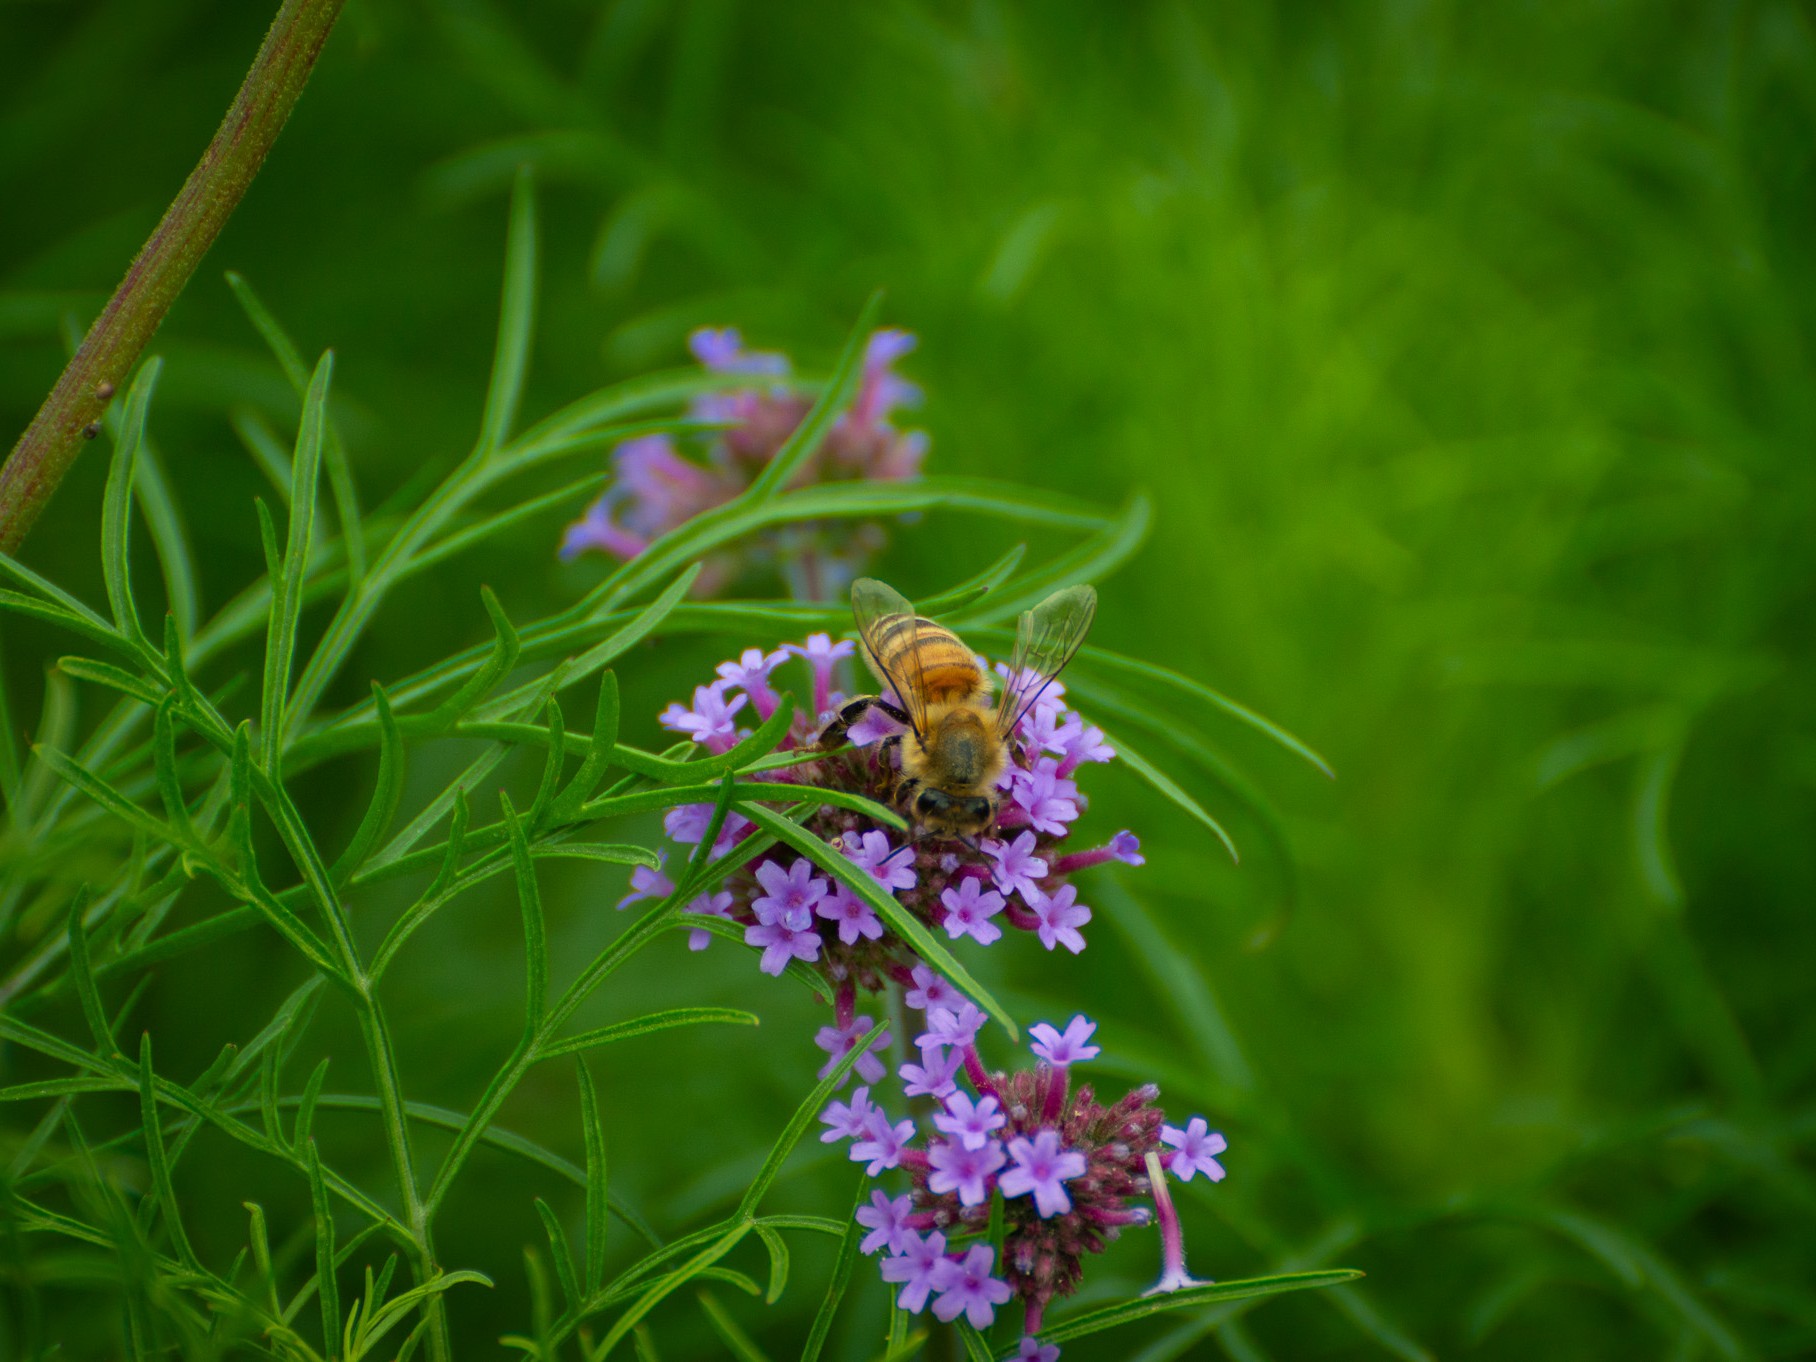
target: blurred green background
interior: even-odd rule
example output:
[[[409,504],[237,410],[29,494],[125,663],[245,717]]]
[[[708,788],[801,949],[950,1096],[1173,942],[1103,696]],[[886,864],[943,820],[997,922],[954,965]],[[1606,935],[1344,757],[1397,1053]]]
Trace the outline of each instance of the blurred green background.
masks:
[[[1158,1072],[1175,1118],[1200,1110],[1230,1135],[1227,1183],[1183,1190],[1193,1268],[1219,1278],[1315,1264],[1366,1268],[1362,1288],[1273,1301],[1217,1335],[1181,1315],[1067,1356],[1725,1358],[1816,1354],[1816,363],[1816,21],[1801,3],[909,4],[352,0],[291,127],[154,346],[169,361],[152,418],[217,606],[261,568],[250,498],[268,492],[227,421],[252,409],[283,430],[296,406],[221,278],[242,271],[307,349],[337,348],[337,406],[368,505],[465,453],[484,396],[509,183],[518,163],[537,168],[545,270],[529,415],[611,379],[681,362],[691,327],[726,323],[819,369],[879,284],[887,322],[916,330],[933,470],[988,474],[1116,503],[1145,488],[1158,506],[1146,552],[1101,589],[1100,641],[1201,678],[1269,714],[1331,759],[1335,783],[1239,730],[1207,734],[1278,810],[1267,822],[1208,785],[1246,853],[1234,868],[1196,826],[1123,775],[1099,783],[1092,827],[1137,829],[1150,864],[1086,891],[1100,915],[1082,958],[1001,949],[979,960],[1031,1020],[1084,1010],[1101,1020],[1109,1087]],[[232,0],[0,5],[0,429],[21,430],[62,364],[61,319],[93,316],[214,130],[273,8]],[[613,1048],[597,1067],[612,1126],[614,1186],[673,1230],[738,1188],[815,1066],[812,1003],[724,948],[691,958],[676,938],[608,1001],[614,1017],[661,999],[755,1006],[765,1026]],[[518,925],[506,887],[445,913],[394,979],[410,1096],[464,1110],[515,1035]],[[603,567],[554,561],[561,516],[399,596],[342,693],[484,638],[482,579],[523,619],[574,599]],[[467,1357],[528,1315],[520,1246],[538,1240],[532,1195],[575,1215],[573,1189],[490,1155],[442,1234],[446,1259],[497,1279],[453,1298]],[[176,1067],[199,1068],[302,977],[275,941],[246,939],[167,967],[138,1013]],[[1009,547],[1002,529],[937,515],[897,532],[881,573],[910,593],[943,587]],[[94,601],[102,458],[85,458],[37,528],[25,560]],[[295,1222],[307,1199],[222,1144],[191,1192],[199,1248],[226,1261],[243,1239],[242,1182]],[[558,958],[576,963],[616,928],[614,877],[565,865],[545,882]],[[654,712],[710,672],[706,642],[621,665],[632,738],[655,742]],[[572,1075],[539,1073],[506,1111],[506,1124],[578,1157]],[[784,1357],[816,1304],[827,1255],[807,1248],[781,1307],[733,1306],[757,1341]],[[44,667],[68,641],[7,620],[4,664],[19,714],[35,715]],[[334,1158],[386,1185],[374,1128],[351,1115],[322,1118]],[[843,1215],[852,1175],[827,1161],[785,1184],[800,1207]],[[357,1037],[328,1007],[314,1037],[344,1090],[364,1090]],[[348,764],[308,776],[301,793],[332,827],[369,770]],[[1094,1296],[1139,1290],[1158,1262],[1144,1238],[1092,1272]],[[881,1292],[870,1282],[833,1338],[839,1356],[868,1356]],[[721,1345],[678,1305],[657,1318],[670,1357],[712,1355]],[[110,1320],[65,1294],[71,1356],[104,1356]]]

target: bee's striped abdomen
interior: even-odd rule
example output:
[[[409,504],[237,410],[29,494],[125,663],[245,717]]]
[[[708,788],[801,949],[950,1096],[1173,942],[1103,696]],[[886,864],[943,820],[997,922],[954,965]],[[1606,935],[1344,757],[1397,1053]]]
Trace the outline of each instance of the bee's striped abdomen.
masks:
[[[923,617],[903,615],[889,620],[876,629],[875,644],[882,665],[909,685],[915,685],[918,676],[920,693],[930,702],[961,699],[984,689],[984,678],[973,652],[951,631]]]

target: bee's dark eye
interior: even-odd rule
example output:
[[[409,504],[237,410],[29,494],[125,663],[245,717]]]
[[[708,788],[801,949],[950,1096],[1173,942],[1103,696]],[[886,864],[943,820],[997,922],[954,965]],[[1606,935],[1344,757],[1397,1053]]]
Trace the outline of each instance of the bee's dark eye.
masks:
[[[982,798],[972,798],[964,801],[966,815],[976,820],[982,821],[988,818],[990,810],[989,800]]]
[[[950,801],[943,793],[935,790],[926,790],[921,793],[916,802],[917,811],[925,816],[930,816],[944,810]]]

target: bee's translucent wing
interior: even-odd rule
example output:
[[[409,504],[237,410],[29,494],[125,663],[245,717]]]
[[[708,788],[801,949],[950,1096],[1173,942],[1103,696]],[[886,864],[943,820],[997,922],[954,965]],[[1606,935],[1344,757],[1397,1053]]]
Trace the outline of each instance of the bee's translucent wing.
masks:
[[[908,601],[892,588],[875,579],[859,578],[852,584],[852,604],[865,658],[880,683],[893,690],[904,708],[917,737],[926,733],[926,710],[915,611]],[[893,667],[885,663],[885,658],[893,659]]]
[[[1097,596],[1093,586],[1079,585],[1058,591],[1020,616],[1009,671],[995,714],[998,732],[1006,737],[1014,732],[1022,718],[1075,655],[1089,631],[1095,615]]]

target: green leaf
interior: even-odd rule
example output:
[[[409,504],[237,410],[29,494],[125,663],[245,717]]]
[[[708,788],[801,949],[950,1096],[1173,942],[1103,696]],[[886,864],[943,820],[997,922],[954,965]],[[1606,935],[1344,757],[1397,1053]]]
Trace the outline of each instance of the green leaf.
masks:
[[[609,1218],[607,1153],[604,1132],[593,1082],[583,1059],[576,1059],[585,1149],[586,1225],[586,1260],[583,1287],[588,1293],[598,1290],[604,1281]]]
[[[435,732],[448,727],[489,695],[491,691],[515,666],[521,647],[519,636],[490,588],[482,586],[480,592],[482,603],[493,625],[495,637],[491,653],[478,671],[452,695],[427,714],[406,722],[411,731]]]
[[[812,1324],[799,1362],[817,1362],[846,1291],[857,1259],[862,1228],[855,1219],[856,1211],[868,1203],[874,1180],[867,1176],[859,1179],[857,1195],[852,1215],[845,1223],[838,1252],[826,1292]]]
[[[958,1319],[953,1326],[964,1345],[969,1362],[994,1362],[989,1345],[979,1332],[964,1319]]]
[[[531,855],[538,859],[578,859],[618,865],[644,866],[653,869],[661,867],[661,859],[655,851],[636,845],[560,841],[538,843],[531,846]]]
[[[173,695],[158,706],[154,722],[153,747],[155,781],[170,824],[184,844],[193,844],[197,842],[177,768],[175,745],[175,723],[172,712],[176,701]]]
[[[329,1057],[323,1057],[312,1070],[299,1103],[294,1134],[291,1144],[293,1148],[304,1148],[311,1142],[313,1119],[330,1062]]]
[[[535,322],[537,277],[538,231],[533,179],[528,165],[519,169],[512,193],[498,331],[493,364],[483,413],[477,452],[483,457],[504,445],[514,423],[526,373]]]
[[[302,410],[293,461],[287,540],[280,568],[273,573],[261,705],[261,764],[275,783],[281,780],[281,756],[287,728],[299,716],[287,714],[291,670],[313,536],[317,480],[320,467],[326,404],[333,367],[333,353],[325,352],[316,366]]]
[[[1343,1284],[1361,1278],[1363,1273],[1352,1270],[1320,1270],[1210,1284],[1142,1298],[1088,1312],[1042,1330],[1042,1343],[1060,1344],[1168,1311]]]
[[[312,1138],[304,1148],[305,1165],[310,1185],[315,1232],[317,1293],[319,1298],[325,1346],[332,1351],[341,1338],[339,1293],[335,1272],[335,1233],[332,1210],[316,1144]]]
[[[599,690],[590,745],[580,767],[556,804],[558,815],[570,812],[594,793],[601,779],[610,766],[619,731],[620,713],[619,689],[615,672],[606,669],[600,673]]]
[[[158,1112],[152,1060],[152,1044],[149,1032],[141,1036],[139,1067],[140,1113],[154,1192],[162,1212],[166,1228],[179,1257],[188,1267],[199,1270],[200,1266],[183,1227],[166,1154],[161,1121]]]
[[[537,877],[522,823],[508,797],[501,792],[500,799],[508,831],[525,943],[526,995],[525,1045],[529,1045],[545,1015],[548,972],[546,930]]]
[[[544,767],[537,791],[524,819],[532,832],[539,831],[545,827],[550,807],[553,803],[565,762],[565,722],[559,703],[551,695],[544,707],[546,726],[546,750]]]
[[[78,996],[83,1014],[92,1034],[98,1055],[109,1056],[116,1052],[116,1044],[95,981],[90,959],[85,918],[91,896],[84,890],[75,894],[69,908],[67,924],[70,976]]]
[[[772,1306],[780,1299],[785,1290],[790,1270],[790,1254],[786,1242],[779,1231],[767,1224],[758,1221],[753,1227],[764,1244],[770,1259],[770,1279],[765,1295],[765,1303]]]
[[[343,886],[362,865],[376,843],[388,829],[401,800],[405,771],[402,739],[388,699],[382,687],[374,681],[373,693],[381,736],[379,771],[373,795],[352,840],[330,872],[335,885]]]
[[[1012,1040],[1019,1040],[1019,1031],[1007,1011],[909,911],[866,872],[806,830],[760,805],[740,802],[739,811],[763,829],[808,858],[823,871],[846,885],[856,895],[864,899],[913,951],[956,986],[1005,1030]]]
[[[756,1014],[744,1010],[719,1007],[685,1007],[651,1013],[631,1020],[591,1030],[551,1042],[539,1050],[537,1059],[546,1059],[594,1048],[626,1039],[684,1026],[715,1023],[754,1026],[761,1024]]]
[[[140,445],[133,484],[137,500],[159,560],[169,611],[182,637],[188,637],[196,627],[199,607],[194,564],[180,510],[161,463],[148,439]]]
[[[1154,789],[1211,831],[1222,844],[1234,863],[1240,859],[1235,843],[1220,823],[1181,787],[1147,758],[1132,747],[1124,736],[1110,734],[1106,731],[1105,736],[1121,761]]]
[[[1329,778],[1335,778],[1335,772],[1320,754],[1290,732],[1240,703],[1205,685],[1170,669],[1088,645],[1081,649],[1075,664],[1086,673],[1096,670],[1127,679],[1140,679],[1155,683],[1171,694],[1188,698],[1231,717],[1267,736],[1283,747],[1304,759]]]
[[[144,436],[149,404],[163,361],[154,356],[142,366],[127,391],[121,425],[103,498],[101,550],[104,582],[116,630],[126,638],[139,639],[143,636],[132,595],[129,547],[135,465]]]
[[[844,351],[813,407],[740,498],[754,504],[770,501],[785,489],[816,450],[850,400],[861,375],[869,334],[882,302],[881,290],[871,293],[845,345]]]
[[[159,687],[139,675],[108,664],[76,656],[58,658],[57,666],[72,678],[101,685],[149,705],[155,705],[164,694]]]
[[[536,1197],[534,1204],[547,1236],[558,1282],[562,1291],[566,1310],[577,1313],[584,1297],[576,1279],[572,1251],[565,1232],[554,1212],[541,1197]]]
[[[789,1155],[825,1106],[831,1095],[839,1090],[858,1061],[887,1030],[880,1025],[867,1033],[850,1049],[798,1107],[773,1145],[758,1173],[745,1192],[734,1215],[746,1221],[754,1217],[756,1209],[779,1174]]]
[[[365,573],[365,549],[357,495],[346,450],[334,423],[330,419],[325,426],[324,458],[347,556],[351,582],[356,586]],[[311,376],[296,345],[238,272],[228,271],[225,279],[252,323],[270,349],[299,401],[306,399]],[[284,457],[280,446],[276,446],[277,461],[271,468],[282,470],[275,483],[289,496],[288,459]],[[255,448],[254,441],[243,434],[250,448]],[[262,462],[271,463],[268,452]]]

